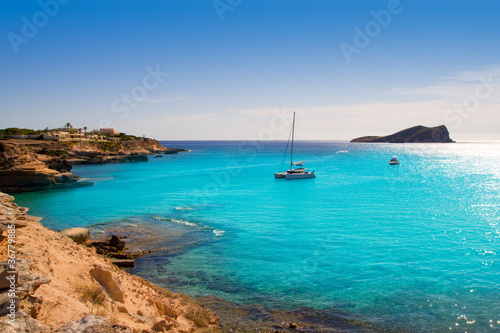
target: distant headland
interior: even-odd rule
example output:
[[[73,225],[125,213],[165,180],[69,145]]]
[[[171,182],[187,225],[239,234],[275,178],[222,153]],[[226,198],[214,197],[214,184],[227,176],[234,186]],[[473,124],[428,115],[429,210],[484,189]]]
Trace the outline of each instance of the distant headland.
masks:
[[[450,143],[455,142],[450,138],[448,130],[444,124],[436,127],[427,127],[419,125],[411,128],[405,129],[393,134],[385,136],[368,136],[356,138],[350,141],[352,142],[371,143],[375,142],[388,143]]]
[[[157,140],[120,133],[114,129],[110,128],[88,131],[86,127],[75,129],[68,123],[63,128],[39,130],[12,128],[0,130],[0,191],[12,193],[73,187],[90,186],[94,184],[71,173],[72,165],[81,164],[95,164],[148,161],[148,155],[155,154],[174,154],[185,150],[174,148],[165,148]]]

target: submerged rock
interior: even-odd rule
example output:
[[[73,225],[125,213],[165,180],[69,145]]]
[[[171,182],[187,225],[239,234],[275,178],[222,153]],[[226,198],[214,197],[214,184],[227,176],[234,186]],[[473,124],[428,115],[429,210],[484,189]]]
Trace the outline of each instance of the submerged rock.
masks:
[[[110,259],[113,263],[119,267],[134,267],[135,265],[134,259],[135,259],[144,255],[158,251],[163,250],[163,248],[160,248],[152,250],[142,250],[130,252],[124,252],[126,243],[116,235],[112,235],[111,237],[107,238],[97,241],[91,241],[86,244],[88,247],[95,248],[96,252],[101,255]]]
[[[111,262],[118,267],[126,268],[130,268],[135,267],[135,260],[131,259],[110,259]]]

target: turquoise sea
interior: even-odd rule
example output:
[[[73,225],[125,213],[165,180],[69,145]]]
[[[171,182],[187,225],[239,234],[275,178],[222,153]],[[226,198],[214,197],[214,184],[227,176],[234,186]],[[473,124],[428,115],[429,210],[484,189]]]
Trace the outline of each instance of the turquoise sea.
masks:
[[[412,332],[500,332],[500,143],[410,144],[362,144],[339,142],[297,141],[295,147],[296,160],[306,160],[306,167],[316,171],[317,178],[291,181],[273,179],[274,172],[286,169],[286,163],[280,168],[286,142],[201,141],[162,142],[165,146],[190,149],[190,152],[150,159],[147,163],[75,166],[72,172],[95,181],[94,187],[16,195],[17,204],[30,207],[30,214],[44,216],[43,224],[54,229],[112,224],[147,227],[168,244],[169,239],[180,244],[175,251],[162,251],[139,259],[133,272],[171,289],[195,296],[215,295],[234,302],[283,309],[310,307],[322,310],[339,309],[369,322]],[[394,155],[399,156],[400,166],[389,166],[388,161]]]

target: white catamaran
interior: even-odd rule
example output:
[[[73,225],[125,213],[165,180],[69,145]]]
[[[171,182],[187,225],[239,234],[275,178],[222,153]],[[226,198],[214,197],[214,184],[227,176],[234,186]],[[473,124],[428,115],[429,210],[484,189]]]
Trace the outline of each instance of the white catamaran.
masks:
[[[294,137],[295,117],[295,113],[294,111],[293,120],[292,131],[291,152],[290,169],[284,172],[275,173],[275,178],[284,178],[287,180],[300,179],[311,178],[315,178],[315,174],[314,171],[310,172],[303,167],[304,161],[297,162],[293,162],[293,157]],[[287,146],[288,148],[288,143]]]

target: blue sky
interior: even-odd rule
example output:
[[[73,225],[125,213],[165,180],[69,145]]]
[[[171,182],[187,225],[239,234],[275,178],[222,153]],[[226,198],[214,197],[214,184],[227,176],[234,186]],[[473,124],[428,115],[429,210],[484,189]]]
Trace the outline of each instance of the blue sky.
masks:
[[[498,1],[458,1],[392,0],[388,1],[220,0],[81,1],[77,0],[2,1],[0,5],[0,127],[25,127],[34,128],[57,127],[69,122],[78,127],[98,128],[107,125],[128,133],[164,139],[247,139],[266,132],[265,138],[286,139],[289,131],[271,126],[277,114],[297,112],[297,135],[299,139],[350,139],[355,136],[388,134],[409,126],[447,124],[453,138],[461,140],[500,139],[500,26]],[[346,55],[346,49],[357,51]]]

